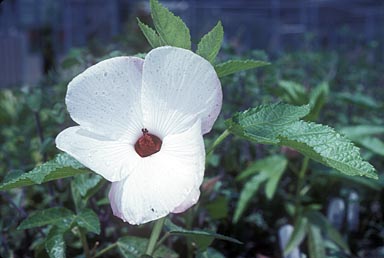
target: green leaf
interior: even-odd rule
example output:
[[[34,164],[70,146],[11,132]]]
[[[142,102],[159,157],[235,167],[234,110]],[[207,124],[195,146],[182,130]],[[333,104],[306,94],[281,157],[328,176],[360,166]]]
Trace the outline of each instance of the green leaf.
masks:
[[[214,63],[216,57],[221,47],[221,46],[223,39],[224,33],[222,25],[220,21],[219,21],[215,27],[208,33],[202,37],[202,38],[198,44],[196,53],[201,56],[203,57],[211,63]]]
[[[341,172],[351,176],[359,175],[377,179],[378,177],[373,166],[367,162],[363,161],[358,148],[353,145],[352,142],[338,133],[332,128],[318,124],[300,121],[292,124],[283,131],[280,136],[281,144],[295,149],[314,160],[336,169]]]
[[[166,8],[161,5],[157,0],[150,0],[151,12],[152,17],[156,30],[159,35],[161,39],[166,45],[188,49],[191,49],[191,42],[190,33],[188,27],[184,23],[181,18],[176,16]]]
[[[287,161],[286,158],[280,155],[274,155],[254,162],[236,177],[236,180],[243,180],[252,175],[256,173],[261,173],[265,174],[268,178],[266,179],[266,183],[265,192],[268,199],[272,199],[276,190],[277,185],[287,165]]]
[[[337,93],[336,97],[341,99],[363,107],[368,108],[376,109],[381,107],[382,105],[379,104],[376,100],[369,96],[361,94],[362,93],[354,93],[352,94],[348,92]]]
[[[63,233],[64,235],[64,231],[60,228],[55,226],[50,229],[50,230],[47,236],[45,244],[45,248],[50,258],[65,258],[66,256],[66,248]]]
[[[243,243],[234,238],[215,233],[215,232],[208,231],[202,230],[187,230],[180,227],[174,224],[169,220],[167,219],[165,222],[165,228],[168,232],[169,234],[176,235],[182,235],[186,237],[191,241],[192,241],[198,246],[200,251],[203,251],[207,249],[209,245],[213,242],[214,239],[218,239],[227,241],[232,242],[237,244],[241,244]]]
[[[82,197],[86,197],[92,189],[96,187],[103,179],[102,177],[96,174],[92,173],[88,174],[82,174],[75,176],[73,181],[72,182],[74,183],[73,186],[76,187]]]
[[[350,126],[341,128],[340,131],[342,133],[352,140],[358,140],[364,137],[380,134],[384,134],[384,126],[368,125],[359,125],[355,126]]]
[[[227,129],[234,134],[259,143],[280,145],[284,145],[295,149],[314,160],[336,169],[348,175],[359,175],[377,179],[377,175],[373,166],[367,162],[362,160],[358,148],[353,145],[350,141],[336,132],[330,127],[298,120],[299,118],[308,114],[308,106],[300,106],[300,107],[283,104],[272,104],[270,105],[264,105],[242,112],[236,114],[230,119],[226,121]]]
[[[310,96],[309,103],[311,109],[310,113],[304,118],[310,121],[316,121],[319,115],[322,108],[326,102],[329,94],[329,84],[326,82],[322,82],[312,91]]]
[[[77,215],[74,220],[77,224],[78,226],[83,228],[91,232],[98,234],[100,234],[100,224],[98,216],[91,210],[89,209],[84,209],[78,214]]]
[[[384,142],[379,139],[380,138],[374,137],[365,137],[355,142],[359,145],[371,151],[376,154],[383,156],[384,156]]]
[[[75,216],[72,211],[62,207],[55,207],[48,209],[37,211],[32,214],[27,218],[21,222],[17,229],[20,230],[28,229],[38,227],[49,225],[55,225],[61,228],[68,229],[72,222]]]
[[[205,209],[207,210],[210,215],[212,219],[219,219],[226,218],[228,214],[228,200],[227,198],[223,196],[220,196],[217,198],[212,202],[205,205]]]
[[[264,66],[271,64],[269,63],[264,61],[254,60],[230,60],[223,63],[214,66],[217,73],[220,78],[240,71],[245,70],[256,68]]]
[[[315,211],[309,211],[311,212],[306,212],[305,215],[308,219],[310,223],[311,224],[315,225],[321,229],[325,234],[325,235],[348,253],[350,253],[350,250],[342,235],[337,231],[327,219],[324,215],[319,212]]]
[[[272,199],[276,191],[279,182],[287,166],[288,162],[286,158],[281,156],[280,155],[280,159],[275,161],[277,162],[273,165],[275,165],[272,170],[268,170],[269,177],[266,183],[265,187],[265,191],[266,197],[270,200]]]
[[[156,48],[164,45],[162,42],[161,37],[160,39],[159,35],[156,33],[157,32],[147,25],[141,22],[139,18],[137,18],[138,24],[139,27],[144,35],[151,46],[152,48]]]
[[[207,247],[207,250],[203,252],[199,252],[196,257],[197,258],[225,258],[225,256],[221,253],[215,249],[209,247],[208,249]]]
[[[327,257],[325,253],[324,243],[324,239],[322,237],[320,229],[317,226],[309,224],[308,227],[308,245],[309,257],[312,258],[325,258]]]
[[[300,84],[292,81],[279,80],[278,84],[280,87],[281,92],[278,95],[285,101],[290,104],[297,105],[303,105],[307,103],[308,99],[305,88]]]
[[[286,246],[285,245],[284,256],[285,256],[289,255],[293,249],[300,245],[301,243],[304,239],[307,233],[307,229],[308,219],[304,217],[299,217],[294,226],[294,229],[288,242]]]
[[[237,203],[236,209],[234,214],[233,221],[235,223],[237,223],[243,213],[248,205],[253,196],[254,196],[262,183],[268,179],[268,174],[264,173],[262,173],[254,176],[248,181],[246,183],[243,188],[241,192],[240,197]]]
[[[279,103],[278,104],[262,105],[236,114],[230,119],[226,120],[226,125],[231,132],[237,135],[256,142],[266,144],[278,144],[280,141],[278,137],[281,132],[288,126],[297,121],[309,113],[309,106],[295,106]]]
[[[131,236],[127,236],[125,237],[119,238],[117,242],[116,242],[119,250],[123,257],[128,258],[139,258],[145,253],[148,242],[148,239],[144,238],[137,237]],[[161,247],[157,248],[153,256],[154,258],[161,257],[174,258],[178,258],[179,256],[177,253],[170,249],[164,246],[159,246]]]
[[[22,187],[30,185],[39,184],[53,180],[64,178],[80,174],[81,173],[89,173],[90,171],[77,161],[69,155],[63,153],[57,155],[54,159],[43,164],[28,172],[12,178],[0,184],[0,190],[6,190],[18,187]]]

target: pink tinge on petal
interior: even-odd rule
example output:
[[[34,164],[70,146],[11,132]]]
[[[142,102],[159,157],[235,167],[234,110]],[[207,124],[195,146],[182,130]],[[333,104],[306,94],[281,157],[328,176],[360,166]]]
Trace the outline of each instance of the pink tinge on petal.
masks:
[[[196,204],[200,196],[200,192],[199,189],[195,189],[195,187],[184,201],[183,203],[182,203],[173,210],[172,213],[181,213],[185,211],[191,207]]]
[[[109,196],[114,214],[130,224],[141,224],[161,218],[172,212],[182,212],[197,202],[199,195],[198,189],[201,184],[204,172],[205,160],[204,144],[201,132],[201,124],[199,120],[189,130],[177,135],[170,135],[164,138],[162,148],[159,152],[147,157],[139,159],[139,163],[133,173],[120,181],[113,183]]]

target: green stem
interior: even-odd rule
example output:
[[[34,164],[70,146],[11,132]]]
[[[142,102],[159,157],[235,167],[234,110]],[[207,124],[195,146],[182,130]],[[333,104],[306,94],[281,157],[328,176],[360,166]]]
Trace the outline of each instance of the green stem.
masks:
[[[226,137],[230,135],[230,133],[228,129],[226,129],[214,142],[207,151],[206,154],[207,157]]]
[[[298,175],[298,180],[295,197],[295,220],[297,219],[299,214],[299,210],[301,206],[301,189],[302,189],[304,184],[306,171],[308,170],[309,158],[306,156],[305,156],[302,162],[301,168]]]
[[[156,244],[162,230],[166,217],[163,217],[156,221],[151,234],[147,247],[145,255],[146,254],[152,256],[155,250]]]
[[[97,253],[94,255],[94,258],[98,257],[109,251],[117,246],[117,243],[114,243],[101,250]]]
[[[80,238],[81,240],[84,252],[86,258],[91,258],[89,247],[87,241],[86,236],[83,230],[81,229],[79,229]]]

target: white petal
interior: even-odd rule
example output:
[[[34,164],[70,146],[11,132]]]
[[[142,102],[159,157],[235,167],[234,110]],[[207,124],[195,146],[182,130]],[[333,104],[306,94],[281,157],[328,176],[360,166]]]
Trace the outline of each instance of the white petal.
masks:
[[[94,134],[78,126],[68,128],[63,131],[57,136],[56,141],[57,148],[67,153],[72,156],[84,165],[105,178],[110,181],[119,181],[131,174],[141,158],[136,152],[132,144],[126,141],[119,141],[111,140],[103,136]]]
[[[181,213],[183,212],[192,206],[197,203],[198,199],[199,199],[200,193],[199,187],[195,188],[194,188],[189,195],[182,204],[181,204],[172,211],[172,213]]]
[[[143,60],[135,57],[118,57],[105,60],[92,66],[76,77],[69,83],[66,98],[67,108],[73,120],[89,131],[106,136],[110,138],[116,139],[126,134],[140,132],[142,127],[142,119],[140,97]]]
[[[195,123],[196,119],[201,119],[202,123],[202,133],[204,134],[210,131],[220,111],[222,103],[222,92],[220,82],[212,65],[203,58],[188,50],[172,47],[161,47],[155,49],[148,53],[144,61],[143,74],[142,97],[142,109],[145,127],[156,128],[164,135],[179,133],[190,127]]]
[[[193,127],[183,133],[175,135],[171,135],[164,138],[162,148],[159,152],[151,156],[142,159],[136,171],[123,180],[118,182],[113,183],[109,196],[112,208],[115,215],[132,224],[142,224],[165,216],[182,205],[184,210],[188,208],[197,201],[196,194],[191,192],[197,189],[202,182],[204,172],[205,158],[204,144],[201,133],[201,124],[199,120]]]

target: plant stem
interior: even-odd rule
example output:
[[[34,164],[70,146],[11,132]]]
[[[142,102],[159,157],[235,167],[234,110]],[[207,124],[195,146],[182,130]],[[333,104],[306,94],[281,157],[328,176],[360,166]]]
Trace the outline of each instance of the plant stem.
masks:
[[[155,250],[156,244],[162,230],[166,217],[163,217],[156,221],[152,230],[152,231],[147,247],[145,254],[152,256]]]
[[[300,198],[301,200],[301,190],[304,184],[306,171],[307,171],[309,162],[309,158],[306,156],[305,156],[302,162],[302,163],[298,176],[298,180],[295,197],[295,221],[297,218],[299,213],[298,210],[300,209],[301,203]]]
[[[117,243],[114,243],[110,245],[96,253],[93,257],[95,258],[100,256],[109,251],[117,246]]]
[[[86,258],[91,258],[91,257],[88,244],[87,241],[86,236],[83,230],[81,229],[79,229],[80,238],[83,246],[84,252]]]
[[[207,151],[206,154],[207,157],[226,137],[230,135],[230,133],[228,129],[226,129],[214,142]]]

